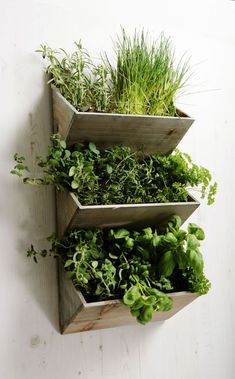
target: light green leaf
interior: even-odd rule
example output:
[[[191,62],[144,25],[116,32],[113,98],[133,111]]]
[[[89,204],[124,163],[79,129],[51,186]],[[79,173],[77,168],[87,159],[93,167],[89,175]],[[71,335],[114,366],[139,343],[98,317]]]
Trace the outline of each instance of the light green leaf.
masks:
[[[73,180],[71,184],[71,186],[73,189],[77,189],[79,187],[79,183],[77,181]]]
[[[99,155],[100,154],[99,149],[98,151],[95,144],[90,142],[89,145],[89,149],[94,153],[97,155]]]
[[[111,166],[107,164],[106,169],[108,174],[111,174],[113,170]]]
[[[69,171],[69,176],[71,176],[69,177],[74,176],[76,169],[74,166],[72,166]]]

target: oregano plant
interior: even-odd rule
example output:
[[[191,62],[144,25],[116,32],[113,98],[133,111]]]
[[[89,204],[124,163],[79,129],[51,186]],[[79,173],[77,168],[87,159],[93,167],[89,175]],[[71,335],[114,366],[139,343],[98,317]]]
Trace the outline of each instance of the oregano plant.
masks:
[[[51,138],[51,144],[48,149],[48,154],[46,158],[38,157],[38,165],[42,170],[42,176],[32,178],[24,175],[28,170],[24,158],[16,153],[14,157],[16,164],[11,173],[23,178],[24,183],[32,184],[55,185],[57,189],[71,191],[76,194],[80,202],[84,205],[107,204],[145,203],[156,202],[160,203],[171,202],[186,202],[189,198],[187,188],[195,188],[201,192],[201,198],[206,197],[209,205],[213,203],[217,188],[217,183],[212,183],[212,178],[209,170],[193,163],[189,155],[181,152],[177,149],[168,155],[152,155],[144,157],[139,156],[138,152],[132,152],[129,147],[115,146],[100,152],[93,142],[86,145],[78,144],[68,148],[65,141],[57,134],[53,134]]]

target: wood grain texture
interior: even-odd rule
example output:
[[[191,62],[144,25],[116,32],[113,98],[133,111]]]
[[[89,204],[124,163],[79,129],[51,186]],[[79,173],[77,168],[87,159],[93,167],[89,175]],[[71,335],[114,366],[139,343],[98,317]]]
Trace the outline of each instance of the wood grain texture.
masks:
[[[192,124],[194,120],[179,110],[182,117],[148,116],[142,115],[111,114],[105,113],[79,112],[61,95],[54,85],[52,85],[54,121],[56,128],[69,145],[80,142],[80,143],[91,142],[95,143],[99,149],[102,149],[116,145],[130,146],[134,151],[143,148],[146,154],[165,153],[172,151],[176,147]]]
[[[62,236],[66,230],[69,230],[75,228],[83,228],[87,229],[97,227],[101,228],[120,227],[122,226],[139,228],[149,226],[160,226],[165,224],[175,213],[181,217],[182,223],[187,220],[190,215],[197,209],[200,204],[197,200],[191,197],[189,202],[169,203],[154,203],[132,204],[108,205],[104,205],[82,206],[79,202],[76,196],[72,193],[64,192],[57,193],[57,222],[59,235]]]
[[[59,273],[60,287],[60,295],[61,299],[60,304],[60,325],[62,334],[67,334],[114,327],[126,325],[136,324],[136,319],[131,314],[128,307],[123,304],[120,300],[112,300],[89,303],[87,303],[80,291],[77,291],[70,280],[66,278],[65,273],[62,266],[60,265]],[[169,295],[173,301],[173,308],[167,312],[155,312],[152,321],[163,321],[168,319],[173,316],[183,308],[189,304],[199,296],[197,294],[188,292],[177,292]]]

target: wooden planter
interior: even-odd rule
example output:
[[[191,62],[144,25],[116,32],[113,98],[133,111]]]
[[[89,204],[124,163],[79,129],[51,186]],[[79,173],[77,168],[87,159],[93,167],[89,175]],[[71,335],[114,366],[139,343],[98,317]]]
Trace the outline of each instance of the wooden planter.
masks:
[[[120,300],[112,300],[87,303],[80,291],[76,290],[71,280],[67,279],[62,265],[59,263],[59,297],[60,319],[60,330],[62,334],[66,334],[114,327],[132,324],[136,324],[138,322],[131,314],[128,307],[123,304]],[[183,292],[177,292],[169,294],[173,301],[173,307],[170,311],[164,312],[155,312],[152,321],[163,321],[168,319],[174,315],[198,297],[197,293]]]
[[[150,226],[161,226],[167,223],[173,215],[177,215],[181,217],[182,223],[197,209],[200,203],[190,195],[190,201],[186,202],[170,203],[154,203],[132,204],[104,205],[97,205],[85,206],[81,205],[77,197],[72,193],[61,191],[57,191],[57,230],[59,237],[62,237],[65,231],[76,228],[92,229],[93,228],[106,228],[119,227],[123,226],[140,228]]]
[[[135,151],[143,146],[145,154],[167,153],[172,151],[178,144],[192,124],[194,120],[182,112],[178,110],[179,117],[150,116],[118,114],[83,112],[78,112],[60,93],[53,84],[52,87],[53,110],[54,120],[54,131],[59,133],[69,146],[75,143],[94,142],[99,149],[102,149],[116,145],[130,146]]]

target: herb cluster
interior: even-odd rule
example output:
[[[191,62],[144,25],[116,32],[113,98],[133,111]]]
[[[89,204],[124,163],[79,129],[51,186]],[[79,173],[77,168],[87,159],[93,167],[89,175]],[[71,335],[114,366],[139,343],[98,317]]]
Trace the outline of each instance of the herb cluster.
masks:
[[[64,97],[79,111],[88,111],[120,113],[176,116],[176,109],[174,104],[177,92],[185,86],[188,63],[181,60],[175,65],[174,50],[169,39],[161,35],[158,42],[150,42],[145,32],[135,33],[132,39],[122,28],[122,35],[118,39],[114,46],[116,57],[116,65],[112,65],[106,54],[101,60],[101,64],[94,64],[87,50],[83,48],[81,42],[75,44],[76,48],[72,54],[68,54],[64,49],[56,51],[45,45],[41,45],[41,49],[37,50],[50,62],[46,70],[53,78],[49,81],[54,83]]]
[[[207,197],[209,204],[213,203],[217,187],[217,183],[211,184],[211,174],[206,168],[200,167],[193,163],[188,155],[177,150],[169,155],[154,155],[141,158],[127,147],[116,146],[100,152],[92,142],[88,146],[79,144],[67,149],[65,141],[61,140],[58,134],[54,134],[51,138],[52,144],[49,148],[47,159],[39,158],[38,165],[43,168],[44,177],[34,179],[24,178],[24,183],[35,184],[53,184],[59,189],[65,189],[75,193],[83,205],[104,204],[141,203],[157,202],[161,203],[170,202],[184,202],[188,200],[187,188],[200,187],[202,197]],[[15,154],[15,159],[17,163],[12,173],[22,177],[24,170],[28,170],[24,163],[24,157]]]
[[[28,257],[33,257],[36,262],[38,256],[52,255],[60,258],[69,276],[76,287],[82,291],[88,301],[96,301],[106,299],[122,299],[139,322],[143,324],[151,320],[154,311],[166,311],[172,308],[172,301],[168,293],[175,291],[189,291],[204,295],[210,289],[210,283],[205,277],[203,271],[203,258],[199,249],[200,241],[204,239],[204,231],[195,224],[189,224],[187,231],[180,229],[181,221],[178,216],[174,216],[168,224],[164,233],[160,233],[155,229],[149,227],[142,230],[115,229],[107,230],[76,230],[69,232],[60,242],[54,234],[49,239],[52,243],[51,250],[38,252],[31,246],[27,253]]]

